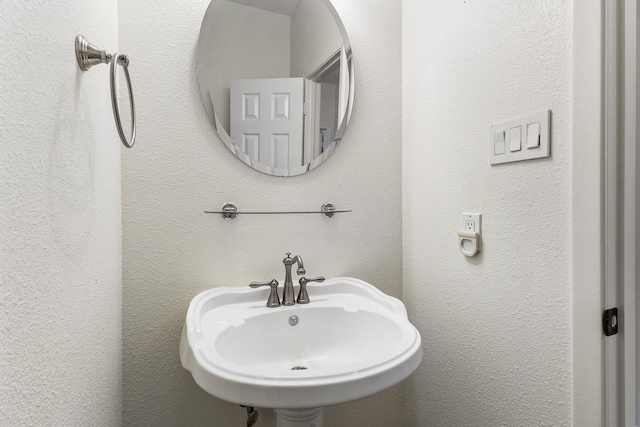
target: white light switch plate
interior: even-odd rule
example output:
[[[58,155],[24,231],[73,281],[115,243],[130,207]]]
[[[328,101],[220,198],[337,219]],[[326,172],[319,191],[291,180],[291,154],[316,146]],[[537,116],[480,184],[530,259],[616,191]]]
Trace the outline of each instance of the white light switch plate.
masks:
[[[489,161],[490,165],[548,157],[550,156],[550,126],[551,110],[545,110],[529,115],[494,124],[489,127]],[[510,140],[509,136],[511,129],[520,127],[522,131],[521,136],[520,149],[511,152],[509,149],[503,151],[495,142],[501,138],[503,133],[507,136],[507,140]],[[539,145],[528,139],[537,137],[530,130],[528,126],[539,123]]]

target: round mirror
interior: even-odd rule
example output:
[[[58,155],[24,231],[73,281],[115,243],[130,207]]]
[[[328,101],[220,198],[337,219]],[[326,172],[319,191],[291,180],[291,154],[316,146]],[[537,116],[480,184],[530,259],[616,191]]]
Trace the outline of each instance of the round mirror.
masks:
[[[197,57],[197,72],[201,95],[208,115],[222,141],[242,161],[258,171],[274,176],[295,176],[314,169],[332,154],[347,128],[354,99],[354,67],[349,39],[337,13],[328,0],[212,0],[204,17],[199,37]]]

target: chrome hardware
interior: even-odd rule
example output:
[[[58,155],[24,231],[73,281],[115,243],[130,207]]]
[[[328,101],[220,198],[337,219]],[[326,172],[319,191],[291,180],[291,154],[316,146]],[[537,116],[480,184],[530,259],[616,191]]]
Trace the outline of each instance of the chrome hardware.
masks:
[[[227,220],[231,220],[237,218],[238,212],[238,208],[236,207],[238,206],[233,203],[225,203],[222,207],[222,214],[223,218]]]
[[[125,147],[130,148],[134,146],[136,135],[136,125],[135,108],[131,82],[128,70],[129,60],[126,55],[117,53],[113,55],[116,59],[111,62],[110,69],[110,81],[112,108],[115,122],[120,139]],[[127,141],[122,126],[119,110],[117,94],[117,79],[116,66],[119,65],[123,68],[125,79],[127,83],[131,113],[131,121],[130,142]]]
[[[76,59],[81,70],[86,71],[95,65],[103,63],[110,64],[110,85],[113,115],[118,133],[122,142],[127,148],[131,148],[135,144],[136,130],[135,108],[131,82],[128,70],[129,60],[126,55],[116,53],[112,55],[106,51],[98,48],[88,42],[86,38],[81,35],[76,35],[75,42]],[[130,142],[126,140],[122,126],[119,110],[117,95],[117,86],[116,69],[117,65],[122,66],[128,87],[129,99],[131,110],[131,125]]]
[[[321,210],[323,217],[328,218],[332,218],[337,210],[333,204],[327,202],[321,206]]]
[[[277,280],[274,279],[268,282],[252,282],[249,286],[252,288],[256,288],[264,286],[270,286],[271,288],[270,294],[266,304],[267,307],[273,308],[278,307],[281,305],[279,297],[277,290],[279,284]]]
[[[298,324],[299,320],[298,316],[296,315],[292,315],[288,320],[289,325],[291,326],[295,326]]]
[[[293,285],[291,274],[291,269],[293,264],[297,263],[298,267],[296,271],[298,275],[302,275],[306,273],[303,262],[302,258],[298,255],[291,258],[291,253],[288,252],[286,258],[283,259],[283,263],[285,266],[285,273],[284,292],[283,297],[282,304],[286,306],[294,305],[295,301]]]
[[[102,63],[108,64],[112,60],[112,55],[105,51],[100,49],[89,43],[87,39],[81,35],[77,35],[75,41],[76,58],[80,68],[84,71],[88,70],[93,66]]]
[[[312,282],[321,282],[325,281],[325,278],[321,276],[312,279],[308,279],[303,276],[299,280],[300,288],[298,296],[296,302],[299,304],[308,304],[310,301],[306,287],[307,283]]]
[[[221,214],[223,218],[230,220],[237,218],[238,215],[267,215],[276,214],[280,215],[303,214],[322,214],[323,217],[327,218],[331,218],[337,213],[345,213],[353,211],[344,209],[338,210],[333,204],[329,203],[323,204],[320,210],[312,211],[296,210],[298,211],[244,211],[240,212],[236,204],[232,203],[225,203],[220,210],[205,210],[205,213],[210,213]]]

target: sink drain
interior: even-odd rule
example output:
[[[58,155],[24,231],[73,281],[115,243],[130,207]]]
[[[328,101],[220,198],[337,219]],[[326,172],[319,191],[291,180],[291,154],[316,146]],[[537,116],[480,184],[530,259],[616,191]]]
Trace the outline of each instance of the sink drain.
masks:
[[[309,368],[302,366],[296,366],[292,368],[290,369],[292,370],[306,370]]]

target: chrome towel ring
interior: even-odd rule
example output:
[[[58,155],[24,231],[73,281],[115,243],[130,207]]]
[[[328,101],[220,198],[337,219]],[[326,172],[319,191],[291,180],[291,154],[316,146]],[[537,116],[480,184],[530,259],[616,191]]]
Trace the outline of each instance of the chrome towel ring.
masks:
[[[135,108],[131,82],[128,70],[129,60],[125,54],[114,54],[115,59],[111,61],[110,72],[110,83],[112,106],[114,118],[118,133],[122,142],[127,148],[131,148],[135,144],[136,130]],[[127,84],[131,111],[131,127],[130,142],[127,142],[122,126],[120,116],[117,97],[117,76],[116,67],[118,63],[122,66]]]
[[[136,129],[135,108],[131,82],[128,70],[129,60],[126,55],[116,53],[112,55],[105,51],[97,48],[91,44],[81,35],[77,35],[75,41],[76,56],[79,67],[84,71],[86,71],[96,64],[105,63],[110,65],[110,86],[112,106],[116,126],[120,139],[125,147],[130,148],[134,145],[136,136]],[[122,66],[127,84],[131,111],[131,126],[130,141],[127,140],[123,130],[118,103],[117,94],[117,77],[116,69],[118,64]]]

